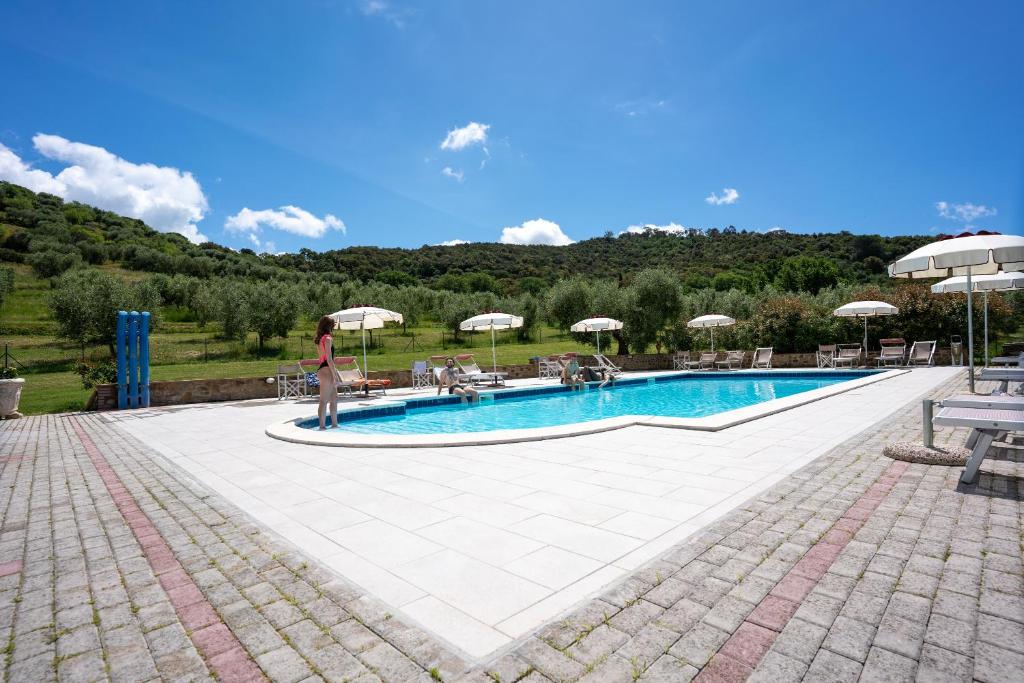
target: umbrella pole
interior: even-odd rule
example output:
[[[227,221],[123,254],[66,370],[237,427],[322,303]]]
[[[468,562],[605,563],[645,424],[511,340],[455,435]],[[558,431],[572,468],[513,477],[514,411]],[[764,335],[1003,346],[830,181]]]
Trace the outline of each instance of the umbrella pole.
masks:
[[[495,339],[495,335],[494,326],[492,322],[491,326],[492,348],[492,372],[496,373],[496,358]]]
[[[984,293],[984,365],[987,369],[989,362],[989,349],[988,326],[988,292],[986,289]]]
[[[361,325],[362,347],[363,357],[364,363],[363,367],[364,379],[368,380],[368,373],[367,360],[366,349],[365,328]]]
[[[973,329],[973,314],[972,310],[973,302],[972,292],[973,288],[972,283],[972,279],[971,266],[967,266],[966,280],[967,298],[968,347],[969,359],[969,373],[968,380],[970,393],[975,393],[974,362]]]
[[[711,337],[711,351],[714,352],[714,329],[713,325],[710,329]]]
[[[866,315],[864,318],[864,344],[865,364],[867,364],[868,348],[868,318]]]
[[[595,332],[597,343],[597,352],[599,356],[600,354],[600,330],[595,330]]]

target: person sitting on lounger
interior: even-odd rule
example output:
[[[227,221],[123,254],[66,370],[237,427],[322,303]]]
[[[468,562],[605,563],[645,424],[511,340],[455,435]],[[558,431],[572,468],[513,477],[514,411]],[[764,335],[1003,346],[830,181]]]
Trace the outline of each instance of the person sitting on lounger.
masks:
[[[438,375],[438,394],[440,394],[443,388],[447,387],[450,395],[459,395],[464,403],[468,399],[474,401],[478,400],[479,394],[477,390],[467,385],[463,385],[460,381],[459,371],[455,366],[455,361],[453,357],[448,357],[445,362],[445,367]]]
[[[563,384],[568,385],[572,390],[582,389],[585,384],[578,361],[575,357],[570,357],[563,367],[561,375],[561,380]]]

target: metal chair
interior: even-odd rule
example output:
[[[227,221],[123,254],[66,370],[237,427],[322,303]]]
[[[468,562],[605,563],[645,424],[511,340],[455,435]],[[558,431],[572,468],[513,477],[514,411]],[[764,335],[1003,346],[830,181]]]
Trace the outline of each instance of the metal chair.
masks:
[[[306,376],[298,362],[293,364],[279,365],[277,369],[277,375],[276,380],[278,391],[278,400],[285,400],[291,398],[304,398],[306,395]]]
[[[816,355],[817,368],[835,368],[836,348],[837,350],[836,344],[831,344],[827,345],[820,345]]]
[[[685,370],[687,365],[690,361],[690,351],[679,351],[674,354],[672,359],[673,363],[673,370]]]
[[[429,367],[427,361],[413,361],[411,370],[412,376],[412,388],[425,388],[433,386],[433,373]]]

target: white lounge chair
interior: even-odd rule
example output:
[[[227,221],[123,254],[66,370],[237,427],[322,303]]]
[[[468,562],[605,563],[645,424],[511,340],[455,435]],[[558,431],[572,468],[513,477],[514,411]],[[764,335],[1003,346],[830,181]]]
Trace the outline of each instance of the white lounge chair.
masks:
[[[673,368],[675,370],[682,370],[686,369],[686,365],[690,360],[690,351],[678,351],[672,356]]]
[[[1017,394],[1024,394],[1024,368],[986,368],[981,371],[979,377],[981,380],[1001,382],[995,393],[1000,393],[1004,394],[1008,391],[1010,382],[1018,382],[1020,383],[1015,392]]]
[[[837,347],[833,344],[827,345],[820,345],[816,354],[816,362],[818,368],[835,368],[836,351]]]
[[[702,352],[698,360],[694,361],[690,361],[685,364],[687,370],[698,370],[713,369],[717,358],[717,352]]]
[[[979,468],[994,440],[1004,438],[1004,434],[1024,432],[1024,410],[1013,410],[982,408],[956,407],[942,407],[932,420],[934,425],[957,427],[966,427],[973,430],[967,444],[971,449],[971,453],[960,479],[962,483],[971,484],[976,480]]]
[[[504,385],[507,372],[486,372],[481,369],[476,362],[473,354],[458,354],[454,358],[460,370],[460,377],[475,384],[484,383],[498,385]]]
[[[840,367],[844,366],[852,368],[855,364],[859,366],[862,350],[861,344],[840,344],[837,348],[837,352],[834,358],[835,367]]]
[[[753,369],[759,368],[764,369],[770,369],[773,352],[773,347],[760,347],[755,349],[751,367]]]
[[[927,341],[923,342],[914,342],[908,355],[907,360],[907,367],[921,365],[929,367],[933,365],[934,354],[936,346],[936,341]]]
[[[545,357],[538,358],[538,375],[540,379],[559,379],[561,376],[562,365],[559,360],[560,355],[552,355]]]
[[[943,407],[959,407],[981,409],[1024,410],[1024,396],[1001,394],[990,395],[962,394],[939,400],[939,405]]]
[[[882,339],[880,342],[881,349],[877,361],[877,366],[903,366],[906,353],[906,345],[904,339]]]
[[[610,373],[614,375],[622,374],[622,369],[609,360],[605,355],[596,353],[592,356],[595,360],[598,368],[606,373]]]
[[[732,350],[726,352],[726,358],[720,361],[716,361],[716,366],[720,369],[727,369],[742,368],[745,358],[745,352],[741,350]]]

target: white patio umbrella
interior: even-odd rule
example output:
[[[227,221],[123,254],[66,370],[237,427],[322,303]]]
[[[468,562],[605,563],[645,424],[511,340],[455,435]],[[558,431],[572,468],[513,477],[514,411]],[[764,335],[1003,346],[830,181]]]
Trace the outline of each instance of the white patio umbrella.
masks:
[[[688,321],[687,326],[691,328],[710,328],[711,334],[711,351],[714,352],[714,328],[734,325],[736,320],[727,316],[715,314],[707,314]]]
[[[1024,273],[1019,272],[1002,272],[992,275],[979,275],[971,277],[974,291],[982,291],[984,295],[984,365],[988,367],[988,291],[1005,291],[1017,289],[1024,289]],[[931,286],[931,291],[936,294],[949,293],[962,293],[967,291],[967,276],[954,276]]]
[[[1024,237],[1013,235],[985,234],[965,235],[944,239],[931,243],[912,252],[889,266],[889,277],[912,278],[945,278],[964,274],[967,297],[969,372],[969,390],[974,393],[974,360],[973,349],[972,276],[998,273],[1001,269],[1011,271],[1024,270]]]
[[[868,317],[895,315],[899,313],[899,308],[885,302],[877,301],[856,301],[844,305],[834,310],[834,315],[840,317],[864,317],[864,348],[865,358],[867,358],[868,346]]]
[[[605,330],[610,331],[623,329],[623,325],[622,321],[605,317],[596,317],[582,320],[572,325],[570,331],[580,333],[595,332],[597,340],[597,353],[600,354],[600,332]]]
[[[489,312],[472,317],[460,323],[460,330],[467,331],[490,330],[492,343],[492,370],[496,373],[496,363],[495,330],[502,330],[522,327],[524,321],[522,317],[499,312]]]
[[[362,334],[363,370],[368,377],[369,370],[367,364],[366,344],[365,331],[369,329],[379,329],[384,327],[385,323],[392,322],[399,324],[403,322],[403,315],[386,309],[369,306],[358,306],[333,313],[329,316],[334,319],[336,328],[347,330],[360,330]]]

